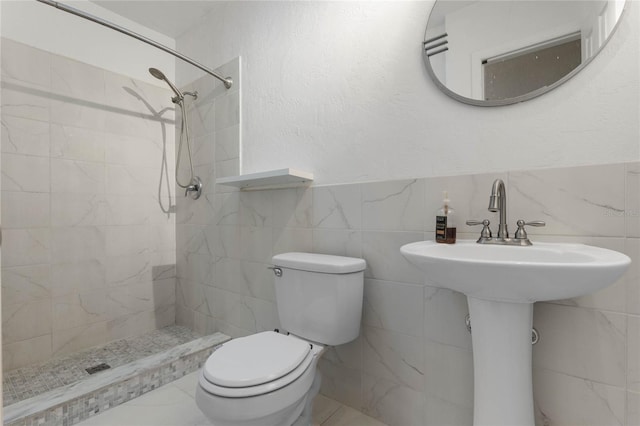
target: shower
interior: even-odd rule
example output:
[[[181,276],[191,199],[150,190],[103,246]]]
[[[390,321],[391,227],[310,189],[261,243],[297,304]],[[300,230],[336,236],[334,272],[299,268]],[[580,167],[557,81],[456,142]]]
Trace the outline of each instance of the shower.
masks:
[[[176,182],[181,188],[185,189],[185,196],[190,195],[193,200],[200,198],[202,190],[202,183],[200,178],[194,175],[189,131],[188,116],[183,96],[187,95],[197,99],[197,92],[182,92],[165,76],[163,72],[155,68],[149,68],[149,71],[152,76],[167,83],[176,96],[171,98],[172,102],[180,107],[181,115],[181,121],[179,142],[176,163],[175,176]],[[189,159],[190,173],[190,180],[188,184],[181,183],[179,177],[179,168],[182,149],[185,140]]]

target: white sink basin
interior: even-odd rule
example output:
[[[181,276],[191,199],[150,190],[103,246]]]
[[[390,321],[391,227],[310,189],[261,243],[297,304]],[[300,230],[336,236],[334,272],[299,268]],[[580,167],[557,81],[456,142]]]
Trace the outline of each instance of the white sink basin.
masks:
[[[611,284],[620,278],[630,263],[630,259],[625,255],[611,250],[579,244],[547,243],[536,243],[532,246],[525,247],[478,244],[470,240],[460,240],[454,244],[440,244],[433,241],[424,241],[403,245],[400,250],[404,257],[424,271],[429,284],[461,292],[468,296],[481,299],[511,302],[530,302],[571,298],[594,292]]]
[[[450,289],[466,294],[471,321],[474,367],[474,426],[535,426],[533,403],[531,335],[533,314],[533,302],[547,300],[572,298],[596,291],[611,284],[620,278],[630,263],[628,256],[614,251],[580,244],[536,243],[527,247],[478,244],[474,241],[459,241],[452,245],[423,241],[405,245],[399,250],[407,259],[424,271],[428,285]]]

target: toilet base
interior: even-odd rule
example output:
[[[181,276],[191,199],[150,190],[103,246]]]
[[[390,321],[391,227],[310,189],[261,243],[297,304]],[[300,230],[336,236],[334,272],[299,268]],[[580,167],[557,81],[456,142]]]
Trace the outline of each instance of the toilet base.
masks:
[[[316,369],[314,380],[310,389],[306,396],[306,400],[304,408],[302,412],[298,418],[291,426],[312,426],[312,419],[313,403],[316,397],[319,392],[321,386],[322,378],[319,369]]]

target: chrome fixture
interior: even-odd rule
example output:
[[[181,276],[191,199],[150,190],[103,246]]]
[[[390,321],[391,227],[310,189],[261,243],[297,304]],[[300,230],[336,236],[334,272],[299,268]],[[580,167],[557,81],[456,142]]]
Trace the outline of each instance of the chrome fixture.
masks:
[[[504,182],[500,179],[496,179],[493,184],[488,209],[491,212],[499,212],[499,225],[497,238],[508,238],[509,236],[507,226],[506,201],[506,194]]]
[[[233,82],[232,77],[222,77],[210,69],[184,55],[153,40],[129,30],[125,28],[80,10],[51,0],[36,0],[39,2],[96,23],[122,33],[157,48],[178,58],[196,67],[223,82],[224,86],[228,89],[232,86]]]
[[[276,277],[282,277],[283,273],[282,269],[278,267],[269,267],[267,268],[273,270],[274,273]]]
[[[192,199],[196,200],[201,196],[203,184],[200,178],[194,174],[190,144],[190,140],[188,119],[188,115],[184,101],[184,96],[188,95],[197,100],[198,95],[197,92],[182,92],[167,78],[163,72],[155,68],[149,68],[150,74],[156,78],[165,81],[169,86],[176,96],[171,98],[172,102],[180,107],[181,113],[181,120],[180,135],[178,151],[176,160],[175,177],[177,185],[185,190],[185,197],[189,195]],[[190,179],[188,184],[181,183],[179,177],[179,168],[183,142],[186,140],[187,149],[190,168]]]
[[[480,237],[476,242],[480,244],[492,244],[522,246],[530,246],[532,244],[528,237],[525,226],[534,226],[538,227],[545,226],[545,221],[536,221],[526,222],[521,219],[516,222],[518,228],[515,233],[514,238],[510,238],[508,233],[507,220],[506,190],[504,182],[500,179],[496,179],[492,186],[488,210],[491,212],[499,212],[499,223],[497,236],[494,239],[490,228],[490,222],[487,218],[481,221],[477,220],[469,220],[465,223],[470,226],[483,225]]]

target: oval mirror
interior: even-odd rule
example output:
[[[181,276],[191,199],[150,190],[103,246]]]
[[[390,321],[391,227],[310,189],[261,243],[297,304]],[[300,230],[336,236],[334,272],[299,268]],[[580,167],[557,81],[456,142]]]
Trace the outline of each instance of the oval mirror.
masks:
[[[424,43],[424,58],[429,73],[436,84],[448,95],[462,102],[480,106],[496,106],[520,102],[533,98],[553,89],[566,81],[587,65],[603,47],[614,31],[625,7],[625,0],[517,0],[513,1],[497,0],[437,0],[428,19]]]

